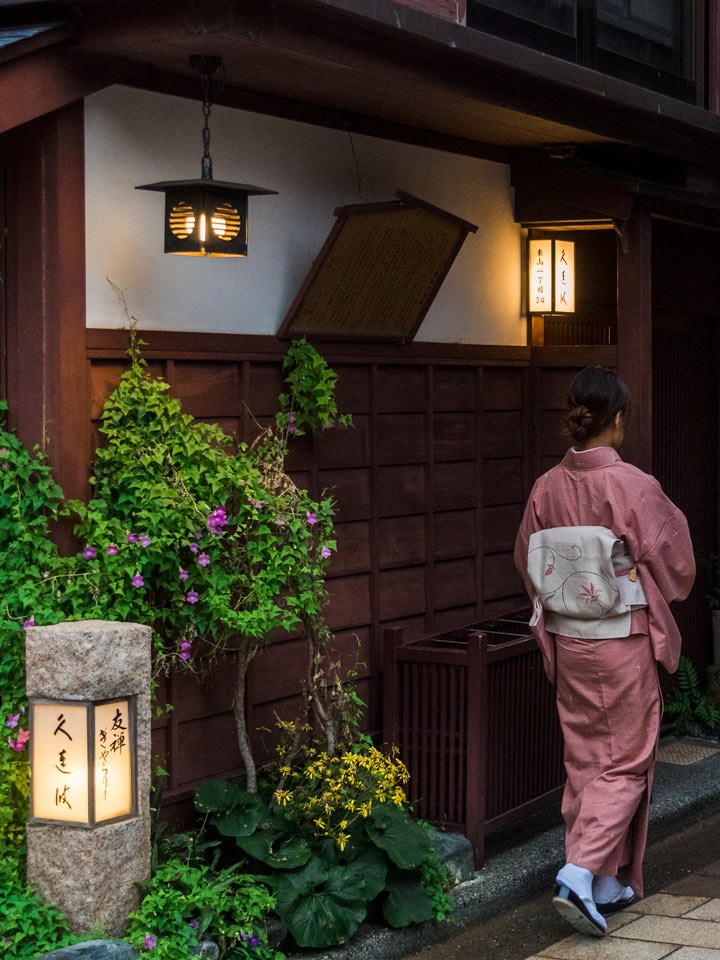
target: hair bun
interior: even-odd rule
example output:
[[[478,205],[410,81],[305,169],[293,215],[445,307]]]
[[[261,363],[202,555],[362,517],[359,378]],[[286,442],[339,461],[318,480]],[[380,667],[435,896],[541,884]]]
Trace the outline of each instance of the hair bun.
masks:
[[[567,415],[565,422],[565,428],[568,435],[578,442],[583,442],[595,433],[595,421],[593,416],[586,406],[580,405],[571,409]]]

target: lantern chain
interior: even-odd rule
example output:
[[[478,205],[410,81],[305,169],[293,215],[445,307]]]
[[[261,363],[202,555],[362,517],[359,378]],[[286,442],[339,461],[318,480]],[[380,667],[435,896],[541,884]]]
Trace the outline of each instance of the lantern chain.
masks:
[[[213,176],[212,161],[210,153],[210,134],[209,121],[211,110],[210,92],[211,82],[211,78],[208,73],[202,72],[201,79],[203,90],[203,114],[204,122],[202,135],[203,139],[202,180],[212,180]]]

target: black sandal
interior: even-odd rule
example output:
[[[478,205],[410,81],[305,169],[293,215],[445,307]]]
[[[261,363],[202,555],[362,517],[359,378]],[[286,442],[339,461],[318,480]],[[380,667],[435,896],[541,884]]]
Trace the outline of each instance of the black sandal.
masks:
[[[604,937],[608,929],[599,923],[590,913],[586,906],[577,894],[565,885],[557,885],[552,900],[553,905],[560,915],[579,932],[589,936]]]

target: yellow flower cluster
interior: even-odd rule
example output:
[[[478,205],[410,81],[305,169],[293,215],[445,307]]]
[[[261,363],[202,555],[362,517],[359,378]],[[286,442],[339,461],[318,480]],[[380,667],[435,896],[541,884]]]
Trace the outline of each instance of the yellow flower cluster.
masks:
[[[302,754],[301,760],[291,764],[287,759],[287,752],[283,744],[279,748],[279,772],[287,789],[277,789],[274,798],[301,830],[316,836],[332,837],[342,852],[351,840],[353,825],[369,817],[372,813],[374,804],[390,802],[401,807],[407,802],[403,786],[409,779],[407,768],[397,757],[396,747],[389,755],[372,746],[346,750],[339,746],[335,756],[330,756],[316,744],[308,744]]]

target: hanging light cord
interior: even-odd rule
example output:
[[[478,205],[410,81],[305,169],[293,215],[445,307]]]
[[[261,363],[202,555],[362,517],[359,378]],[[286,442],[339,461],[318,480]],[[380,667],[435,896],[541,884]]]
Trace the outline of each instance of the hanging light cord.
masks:
[[[204,122],[202,135],[203,139],[202,176],[202,180],[213,180],[213,174],[212,159],[210,153],[210,134],[209,121],[211,110],[210,92],[211,78],[208,73],[201,73],[201,81],[203,89],[203,114]]]
[[[210,136],[209,121],[212,105],[217,99],[225,84],[226,70],[221,58],[201,55],[194,55],[189,58],[191,68],[199,72],[203,93],[203,139],[202,180],[213,180],[212,160],[210,153]]]

